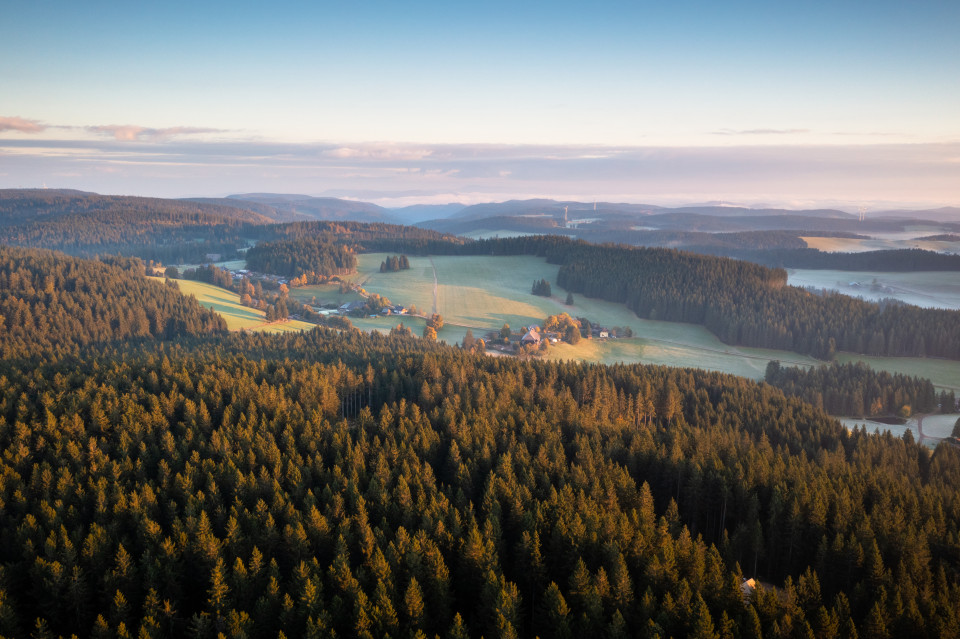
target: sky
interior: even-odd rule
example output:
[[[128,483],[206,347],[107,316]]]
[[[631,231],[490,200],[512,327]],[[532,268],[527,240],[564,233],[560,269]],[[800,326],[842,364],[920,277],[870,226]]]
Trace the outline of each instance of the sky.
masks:
[[[960,206],[960,2],[815,1],[799,2],[403,2],[144,3],[0,0],[0,188],[49,186],[113,193],[183,197],[257,191],[352,197],[390,205],[548,197],[669,204],[714,201],[795,206]]]

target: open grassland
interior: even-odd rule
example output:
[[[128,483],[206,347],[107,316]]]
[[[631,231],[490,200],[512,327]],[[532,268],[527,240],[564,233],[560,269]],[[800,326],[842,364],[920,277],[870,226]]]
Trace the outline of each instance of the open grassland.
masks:
[[[869,239],[836,238],[830,237],[800,237],[806,242],[808,247],[827,252],[847,252],[852,253],[859,252],[916,248],[938,252],[943,251],[960,252],[960,242],[951,242],[920,240],[915,238],[944,233],[941,226],[916,226],[902,232],[873,234]]]
[[[277,322],[267,323],[264,312],[241,305],[239,301],[240,297],[236,293],[205,283],[187,280],[174,280],[184,295],[194,295],[202,306],[212,309],[225,318],[229,330],[234,331],[243,329],[250,330],[261,330],[271,332],[282,332],[302,330],[310,330],[314,325],[298,321]]]
[[[875,301],[886,298],[893,298],[912,305],[934,308],[960,309],[960,276],[952,272],[915,272],[899,273],[891,272],[788,269],[788,284],[795,286],[834,290],[849,295]]]
[[[364,287],[367,292],[379,294],[389,299],[395,304],[400,304],[408,307],[414,304],[421,312],[430,313],[433,305],[433,292],[434,276],[430,258],[409,256],[410,269],[393,272],[379,273],[380,263],[392,254],[380,253],[358,255],[357,273],[353,276],[344,277]]]
[[[246,261],[242,259],[240,260],[236,260],[212,262],[205,262],[197,264],[172,264],[172,265],[179,269],[181,273],[186,270],[193,269],[210,264],[219,268],[230,270],[237,270],[246,268]],[[172,266],[169,263],[164,266]]]
[[[461,257],[441,256],[430,258],[411,257],[411,270],[379,274],[379,265],[387,254],[360,255],[356,279],[369,291],[384,295],[396,303],[408,305],[413,303],[426,313],[432,310],[435,266],[437,281],[437,306],[446,323],[437,337],[451,344],[461,342],[468,326],[479,339],[488,331],[497,331],[505,321],[517,332],[524,326],[539,325],[548,315],[564,312],[584,317],[605,327],[622,326],[631,328],[636,336],[630,339],[584,340],[578,345],[559,344],[548,347],[547,357],[607,363],[632,362],[695,367],[726,372],[756,379],[761,378],[769,361],[778,360],[785,364],[809,366],[818,364],[818,360],[791,352],[726,345],[702,326],[641,319],[623,305],[574,295],[574,306],[565,306],[566,292],[555,285],[552,298],[533,296],[530,291],[533,281],[542,278],[555,283],[558,267],[534,256],[479,256]],[[930,378],[939,388],[960,388],[960,362],[926,358],[878,358],[841,353],[838,361],[863,361],[877,369]],[[420,335],[424,323],[408,317],[351,320],[363,330],[388,330],[401,321]],[[918,284],[920,277],[901,279],[901,285]],[[833,271],[833,281],[839,281],[843,272]],[[945,279],[939,281],[945,289],[948,285]]]
[[[431,313],[434,301],[434,268],[436,272],[436,304],[446,323],[437,338],[450,344],[461,342],[469,327],[477,339],[509,322],[515,333],[525,326],[541,324],[548,315],[564,312],[584,317],[607,328],[615,326],[631,327],[634,339],[586,340],[575,346],[564,344],[550,345],[546,356],[551,359],[565,359],[606,363],[633,362],[700,368],[726,372],[756,379],[762,378],[769,360],[778,360],[785,364],[809,366],[820,364],[816,359],[790,352],[726,345],[702,326],[641,319],[623,305],[574,295],[574,306],[565,306],[566,292],[555,285],[552,298],[536,297],[529,292],[534,280],[543,278],[555,283],[558,267],[534,256],[410,257],[411,269],[392,273],[379,273],[379,266],[388,253],[358,255],[358,273],[347,278],[362,285],[368,292],[382,294],[398,304],[415,305],[423,312]],[[195,294],[203,305],[223,313],[231,330],[265,328],[269,330],[299,330],[301,322],[265,325],[264,313],[241,306],[237,295],[206,284],[180,280],[181,290]],[[863,361],[875,369],[930,378],[937,387],[960,390],[960,362],[931,358],[888,358],[839,353],[836,359],[841,362]],[[867,288],[874,277],[905,289],[911,287],[922,291],[923,278],[931,275],[939,295],[955,296],[960,309],[960,284],[952,285],[946,273],[921,274],[855,273],[836,271],[802,271],[793,271],[820,288],[843,281],[863,281]],[[360,297],[355,293],[339,294],[337,284],[291,289],[291,297],[308,303],[315,296],[318,303],[343,303]],[[420,336],[425,320],[408,316],[389,317],[350,319],[359,329],[387,332],[401,322]],[[904,276],[896,280],[883,279],[892,275]]]
[[[346,293],[339,293],[339,284],[325,284],[321,285],[313,285],[301,287],[291,288],[288,295],[293,299],[302,303],[321,306],[330,305],[340,306],[345,303],[361,299],[359,294],[351,291]]]
[[[942,414],[938,415],[931,415],[923,418],[923,429],[925,435],[934,437],[943,438],[950,437],[960,414]]]
[[[502,229],[492,230],[480,229],[461,234],[462,235],[474,239],[506,238],[536,235],[539,233]]]
[[[426,323],[424,319],[419,317],[401,316],[395,316],[371,318],[349,318],[353,326],[361,330],[369,332],[374,331],[382,333],[387,333],[395,327],[402,324],[406,327],[410,328],[414,335],[421,336]],[[453,344],[454,340],[448,343]]]
[[[560,344],[550,346],[546,356],[550,359],[570,359],[582,361],[594,361],[608,364],[638,362],[652,364],[698,368],[726,372],[754,379],[762,378],[768,363],[775,359],[789,365],[813,366],[819,363],[814,359],[790,352],[738,347],[723,344],[703,328],[697,326],[640,320],[640,336],[628,339],[596,339],[582,340],[578,345]]]

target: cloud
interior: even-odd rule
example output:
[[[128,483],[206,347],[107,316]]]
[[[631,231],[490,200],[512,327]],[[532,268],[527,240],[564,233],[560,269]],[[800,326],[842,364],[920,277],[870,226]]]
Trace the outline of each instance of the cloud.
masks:
[[[805,134],[811,131],[808,129],[782,129],[761,128],[757,129],[739,130],[728,129],[724,129],[712,132],[713,135],[728,135],[732,136],[743,135],[786,135]]]
[[[224,132],[220,129],[199,127],[186,127],[152,128],[134,125],[98,125],[85,127],[88,132],[111,135],[118,141],[165,140],[177,136]]]
[[[344,159],[400,160],[420,160],[434,155],[432,150],[418,147],[394,144],[386,144],[384,145],[371,145],[343,146],[324,151],[324,155],[335,158]]]
[[[48,127],[35,120],[30,120],[15,116],[11,117],[0,116],[0,132],[13,131],[24,133],[41,133]]]
[[[344,196],[368,199],[374,189],[383,193],[377,199],[411,204],[417,202],[474,202],[546,196],[565,199],[671,204],[719,200],[771,204],[798,202],[900,202],[939,206],[960,203],[960,143],[796,145],[790,137],[767,139],[763,146],[750,138],[727,138],[726,143],[700,147],[562,146],[346,142],[290,143],[251,139],[217,140],[186,134],[197,129],[149,129],[134,126],[131,131],[105,128],[83,140],[50,140],[40,136],[14,136],[0,140],[0,171],[10,174],[0,180],[0,187],[48,181],[53,173],[81,173],[82,177],[60,177],[60,186],[105,192],[136,192],[146,195],[205,195],[257,191],[316,194],[332,190]],[[102,169],[121,170],[116,181],[103,178]]]

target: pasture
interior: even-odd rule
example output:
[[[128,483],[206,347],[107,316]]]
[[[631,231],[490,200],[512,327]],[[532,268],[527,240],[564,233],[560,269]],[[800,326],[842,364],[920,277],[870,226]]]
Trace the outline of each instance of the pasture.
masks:
[[[834,290],[844,294],[872,301],[888,298],[893,298],[912,305],[933,308],[960,309],[960,278],[954,272],[895,272],[788,269],[788,284],[795,286]]]
[[[761,380],[768,362],[776,359],[787,365],[813,366],[821,363],[810,357],[791,352],[726,345],[702,326],[641,319],[623,305],[574,295],[574,305],[565,306],[566,291],[554,285],[552,298],[533,296],[530,291],[533,280],[544,278],[554,284],[559,267],[534,256],[410,257],[410,270],[380,274],[379,265],[389,254],[358,254],[358,273],[346,278],[401,305],[415,305],[424,313],[431,313],[435,302],[446,323],[437,338],[450,344],[462,342],[468,327],[478,339],[508,322],[515,333],[525,326],[540,325],[547,316],[565,311],[575,317],[585,317],[605,327],[631,327],[635,337],[628,339],[584,339],[578,345],[558,344],[549,346],[546,358],[610,363],[641,363],[709,369]],[[178,280],[183,292],[196,295],[202,304],[223,314],[231,330],[299,330],[312,325],[298,322],[267,325],[262,312],[241,306],[235,293],[197,282]],[[890,358],[838,353],[837,362],[863,361],[875,369],[930,378],[938,388],[960,390],[960,362],[930,358]],[[336,284],[291,289],[291,297],[298,301],[339,304],[360,298],[355,292],[340,294]],[[387,332],[401,322],[419,336],[423,332],[424,319],[407,316],[350,319],[359,330]],[[869,283],[873,279],[922,290],[924,274],[857,273],[856,277]],[[805,282],[822,287],[853,280],[850,272],[832,271],[795,271]],[[945,277],[936,280],[940,295],[956,295],[956,308],[960,308],[960,290],[950,294],[951,283]],[[891,275],[904,276],[894,281],[886,279]]]
[[[955,252],[960,252],[960,242],[952,242],[921,240],[916,238],[944,233],[943,227],[937,226],[913,226],[902,232],[878,233],[873,234],[867,239],[861,239],[826,237],[814,237],[802,236],[808,247],[827,252],[859,252],[916,248],[938,252],[944,251]]]
[[[759,379],[763,377],[767,364],[774,359],[789,365],[813,366],[822,363],[810,357],[791,352],[727,345],[702,326],[641,319],[623,305],[574,295],[574,306],[565,306],[566,291],[555,285],[551,298],[533,296],[530,291],[533,280],[543,278],[554,284],[559,267],[534,256],[440,256],[431,258],[410,257],[411,269],[394,273],[379,273],[379,264],[388,254],[358,255],[358,274],[353,278],[369,291],[384,295],[396,303],[407,305],[414,304],[424,312],[432,312],[435,268],[437,281],[437,308],[446,323],[437,338],[451,344],[461,342],[468,327],[478,339],[489,331],[497,331],[506,321],[516,333],[521,327],[541,324],[548,315],[565,312],[575,317],[582,316],[605,327],[624,326],[633,329],[634,337],[629,339],[583,340],[577,345],[559,344],[549,346],[546,357],[605,363],[632,362],[703,368]],[[927,358],[880,358],[840,353],[837,361],[863,361],[877,369],[930,378],[937,387],[960,389],[960,362]],[[350,320],[362,330],[387,331],[401,321],[418,335],[423,331],[423,321],[408,317]],[[831,271],[835,283],[845,275],[839,271]]]
[[[246,307],[240,304],[240,297],[235,293],[206,283],[188,280],[174,280],[184,295],[193,295],[201,305],[217,312],[225,319],[228,329],[232,331],[243,330],[261,330],[271,332],[284,332],[313,329],[313,324],[297,321],[278,322],[268,323],[263,311]]]
[[[354,292],[339,293],[339,284],[324,284],[299,287],[290,289],[289,296],[293,299],[302,303],[321,306],[330,305],[340,306],[345,303],[361,299],[360,295]]]

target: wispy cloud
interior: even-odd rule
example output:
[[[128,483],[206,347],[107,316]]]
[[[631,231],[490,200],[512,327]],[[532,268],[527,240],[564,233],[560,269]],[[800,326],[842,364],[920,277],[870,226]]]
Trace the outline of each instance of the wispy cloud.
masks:
[[[179,136],[224,132],[220,129],[200,127],[187,127],[153,128],[135,125],[98,125],[85,127],[88,132],[111,135],[118,141],[123,141],[164,140]]]
[[[0,132],[13,131],[23,133],[39,133],[45,131],[47,126],[37,121],[14,116],[0,116]]]
[[[868,144],[800,145],[781,137],[773,144],[756,144],[748,138],[702,147],[562,146],[458,144],[283,143],[258,140],[216,140],[184,133],[198,129],[147,130],[137,127],[131,132],[104,128],[92,139],[57,140],[13,135],[0,140],[0,171],[9,175],[0,180],[0,187],[43,183],[59,172],[58,186],[88,190],[159,195],[210,195],[257,191],[318,194],[329,191],[352,197],[377,199],[378,203],[473,202],[542,196],[583,201],[603,200],[664,204],[720,200],[774,204],[801,201],[851,201],[922,202],[932,206],[960,203],[960,142],[937,144]]]
[[[810,133],[810,129],[785,129],[760,128],[756,129],[737,130],[733,129],[723,129],[711,132],[714,135],[742,136],[763,135],[793,135]]]
[[[323,155],[334,158],[345,159],[401,160],[418,160],[432,156],[433,150],[406,145],[392,144],[366,144],[352,146],[342,146],[326,150]]]

